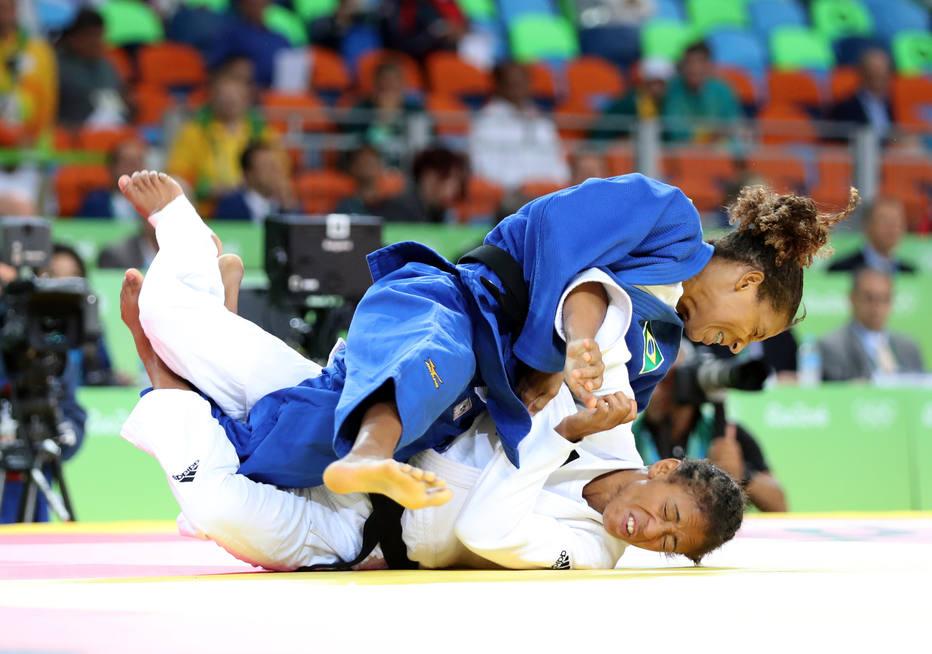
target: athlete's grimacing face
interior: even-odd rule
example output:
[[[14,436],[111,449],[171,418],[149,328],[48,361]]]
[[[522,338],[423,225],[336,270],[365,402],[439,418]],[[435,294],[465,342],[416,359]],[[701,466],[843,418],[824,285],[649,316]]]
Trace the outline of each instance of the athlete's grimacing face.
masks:
[[[764,274],[744,264],[722,260],[716,256],[698,275],[684,283],[684,293],[677,306],[678,313],[683,317],[685,334],[691,341],[708,345],[723,345],[737,354],[752,342],[765,340],[777,335],[787,327],[790,318],[776,310],[768,299],[759,297],[759,288],[764,279]]]
[[[685,486],[669,479],[681,462],[675,459],[664,459],[653,464],[648,470],[648,478],[628,484],[621,492],[610,501],[603,512],[603,524],[609,534],[631,545],[652,551],[688,555],[698,552],[707,540],[708,521]]]

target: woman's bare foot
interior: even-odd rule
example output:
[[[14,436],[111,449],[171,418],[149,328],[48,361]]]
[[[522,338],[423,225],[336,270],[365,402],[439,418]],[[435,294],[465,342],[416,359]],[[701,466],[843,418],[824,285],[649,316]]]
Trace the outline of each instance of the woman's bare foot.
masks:
[[[138,300],[142,285],[143,279],[142,273],[135,269],[128,269],[125,275],[120,294],[121,316],[123,321],[129,329],[133,337],[138,355],[146,370],[153,388],[159,389],[168,388],[191,390],[190,386],[173,372],[157,355],[143,329],[139,317],[139,309]]]
[[[135,172],[131,175],[122,175],[117,182],[121,192],[133,205],[136,210],[142,217],[147,218],[163,208],[173,200],[183,194],[181,186],[169,176],[161,172],[143,170]]]
[[[452,492],[446,486],[445,482],[437,478],[435,473],[427,471],[389,459],[380,459],[354,455],[352,453],[329,465],[324,472],[323,481],[327,488],[333,492],[341,494],[356,493],[378,493],[387,496],[408,509],[417,509],[446,504],[452,497]]]
[[[233,313],[238,313],[238,297],[240,288],[244,274],[244,265],[241,258],[237,255],[233,254],[223,254],[218,259],[218,264],[222,281],[224,288],[225,298],[224,303],[227,309]]]

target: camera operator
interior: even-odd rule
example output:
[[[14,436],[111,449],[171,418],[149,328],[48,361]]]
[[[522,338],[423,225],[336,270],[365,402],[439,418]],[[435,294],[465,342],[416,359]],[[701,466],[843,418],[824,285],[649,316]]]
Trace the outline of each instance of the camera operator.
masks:
[[[725,421],[723,404],[713,401],[724,388],[740,388],[744,390],[760,390],[770,370],[759,360],[742,361],[716,359],[706,353],[700,353],[684,342],[680,357],[668,374],[656,387],[648,407],[633,426],[637,448],[647,466],[663,458],[707,458],[742,483],[752,504],[760,510],[782,512],[788,509],[782,486],[771,473],[760,447],[751,434],[741,425]]]
[[[34,371],[19,371],[21,385],[19,395],[11,372],[7,369],[5,358],[8,352],[4,352],[4,356],[0,356],[0,441],[4,456],[0,472],[3,483],[0,501],[0,523],[27,521],[49,521],[49,500],[68,511],[64,514],[58,509],[59,516],[67,519],[74,518],[60,472],[60,463],[74,455],[82,444],[85,431],[86,413],[74,397],[77,375],[66,355],[60,358],[67,363],[57,368],[53,378],[41,381],[42,390],[49,398],[40,398],[38,405],[23,389],[26,378],[35,379]],[[0,322],[4,327],[16,320],[12,299],[7,292],[7,287],[18,279],[18,269],[0,262]],[[23,433],[40,434],[47,423],[37,427],[35,422],[17,425],[16,416],[20,413],[31,418],[47,412],[56,422],[48,438],[27,443],[24,451],[21,437]],[[23,497],[33,494],[35,498],[34,508],[29,511]],[[52,482],[58,482],[59,494],[51,490]],[[45,483],[34,483],[35,476],[44,477]],[[3,336],[6,340],[10,336],[4,329]],[[32,470],[40,470],[41,474],[32,475]],[[44,359],[37,366],[45,365]],[[27,462],[21,466],[17,461]]]

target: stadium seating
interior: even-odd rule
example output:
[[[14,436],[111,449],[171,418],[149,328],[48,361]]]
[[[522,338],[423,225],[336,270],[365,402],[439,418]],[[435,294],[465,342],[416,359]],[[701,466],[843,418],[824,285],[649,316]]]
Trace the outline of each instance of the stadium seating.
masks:
[[[904,31],[929,29],[929,18],[928,11],[923,9],[916,3],[909,0],[867,0],[867,4],[873,19],[877,34],[890,43],[897,34]]]
[[[296,127],[304,132],[328,132],[334,127],[327,113],[325,104],[309,93],[305,94],[294,94],[268,91],[262,94],[261,102],[268,115],[269,123],[278,130],[283,132],[292,127]]]
[[[818,82],[810,73],[801,70],[789,71],[773,70],[768,77],[768,96],[771,103],[783,105],[794,105],[814,112],[818,110],[823,104],[821,91]]]
[[[528,14],[515,19],[508,28],[513,57],[522,62],[546,60],[566,61],[579,55],[579,46],[575,30],[566,19],[547,15]]]
[[[282,35],[295,47],[308,45],[308,38],[306,29],[301,19],[296,14],[277,4],[270,4],[264,11],[264,21],[267,28]]]
[[[85,128],[78,133],[76,143],[78,148],[84,150],[102,153],[107,153],[115,147],[118,143],[139,139],[138,131],[133,127],[120,127],[103,129]]]
[[[352,177],[345,174],[329,170],[317,170],[302,173],[298,175],[296,183],[296,192],[304,211],[313,214],[326,213],[332,211],[340,201],[350,196],[355,192],[356,184]]]
[[[309,22],[313,20],[331,15],[335,12],[338,6],[338,0],[293,0],[294,11],[301,20],[305,22]]]
[[[471,98],[484,98],[492,92],[492,80],[490,74],[460,59],[456,54],[449,52],[436,52],[429,56],[426,63],[426,68],[429,85],[432,91],[464,99]]]
[[[807,27],[807,20],[805,12],[799,4],[792,0],[754,0],[748,4],[748,10],[750,21],[750,25],[759,38],[766,42],[774,30],[781,27]]]
[[[109,0],[98,9],[105,23],[105,39],[110,45],[121,46],[135,44],[155,43],[164,39],[164,30],[160,19],[153,9],[140,0]]]
[[[838,67],[832,70],[830,81],[830,96],[831,102],[835,103],[840,102],[849,98],[856,92],[860,84],[860,76],[856,68],[850,67]]]
[[[804,110],[792,105],[772,104],[764,108],[757,116],[757,126],[759,130],[761,144],[771,144],[812,143],[817,140],[818,135],[810,117]]]
[[[725,27],[742,28],[749,22],[744,1],[728,0],[686,0],[687,12],[693,25],[698,32],[705,34],[715,29]]]
[[[188,7],[195,8],[204,8],[219,13],[226,12],[230,7],[230,0],[183,0],[183,4]]]
[[[319,95],[329,96],[333,101],[352,86],[352,79],[342,57],[337,53],[324,48],[312,47],[310,51],[311,61],[311,89]]]
[[[466,197],[456,208],[457,219],[461,222],[468,222],[478,219],[490,219],[496,217],[504,195],[504,191],[499,185],[491,181],[472,175],[468,183]]]
[[[511,25],[528,16],[555,16],[554,8],[551,0],[500,0],[499,5],[502,18],[507,25]]]
[[[765,74],[767,67],[767,54],[761,43],[751,32],[734,30],[720,30],[710,34],[707,40],[712,51],[715,62],[719,65],[738,67],[743,69],[756,78],[762,78]]]
[[[77,11],[77,7],[75,3],[68,0],[35,0],[35,7],[36,17],[39,23],[40,28],[45,32],[61,30],[71,23]]]
[[[88,192],[98,188],[108,188],[112,183],[108,169],[101,165],[76,165],[60,167],[54,178],[54,186],[58,201],[59,215],[67,217],[75,216],[78,212],[83,199]]]
[[[493,21],[496,17],[497,11],[493,0],[459,0],[458,5],[465,15],[469,18],[471,22],[480,21]]]
[[[685,18],[684,12],[681,4],[679,0],[657,0],[655,10],[651,20],[658,20],[682,22]]]
[[[857,0],[815,0],[811,7],[814,28],[829,40],[835,40],[843,37],[867,35],[873,31],[873,20],[866,7]]]
[[[189,88],[205,83],[207,77],[205,65],[199,52],[192,47],[180,44],[168,43],[159,43],[140,48],[137,56],[140,83],[173,88],[182,87]]]
[[[925,77],[901,77],[894,80],[892,96],[893,111],[895,120],[903,126],[916,127],[927,126],[932,118],[932,79]]]
[[[416,61],[403,53],[379,49],[368,51],[359,58],[356,73],[356,89],[362,95],[372,94],[375,73],[380,63],[386,60],[397,61],[402,66],[407,92],[417,94],[421,93],[423,89],[423,84],[419,67]]]
[[[108,61],[113,65],[124,84],[126,84],[134,74],[134,68],[133,61],[125,51],[119,48],[108,48],[105,54]]]
[[[440,93],[431,93],[426,96],[425,107],[434,122],[434,129],[439,136],[465,136],[469,129],[469,120],[467,114],[470,108],[456,96]]]
[[[581,57],[570,62],[566,69],[567,86],[570,97],[582,99],[591,108],[596,108],[607,100],[621,94],[624,89],[624,81],[617,68],[610,63],[600,58],[592,57]]]
[[[652,21],[643,27],[641,31],[641,49],[643,57],[655,57],[675,61],[679,59],[683,51],[696,37],[696,33],[692,27],[678,22],[662,21]]]
[[[771,37],[771,55],[774,67],[782,70],[805,69],[824,71],[830,70],[834,64],[834,55],[829,43],[822,35],[817,32],[802,28],[785,27],[775,30]]]
[[[758,92],[753,78],[744,69],[728,66],[718,66],[716,72],[717,76],[727,82],[745,109],[745,111],[753,114],[756,110],[758,102]]]
[[[780,192],[804,193],[807,187],[807,180],[806,165],[804,160],[787,149],[777,149],[763,148],[749,155],[747,163],[748,169],[752,174],[759,176],[770,186]]]

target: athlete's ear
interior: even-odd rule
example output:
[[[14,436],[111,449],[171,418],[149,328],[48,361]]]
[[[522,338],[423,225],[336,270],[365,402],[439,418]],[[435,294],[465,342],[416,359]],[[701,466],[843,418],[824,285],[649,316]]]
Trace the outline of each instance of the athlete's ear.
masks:
[[[751,270],[746,272],[741,276],[736,284],[736,290],[744,290],[750,287],[758,287],[764,280],[765,276],[763,272],[758,270]]]
[[[682,464],[681,460],[673,458],[668,458],[657,461],[648,468],[648,479],[662,479],[673,473]]]

